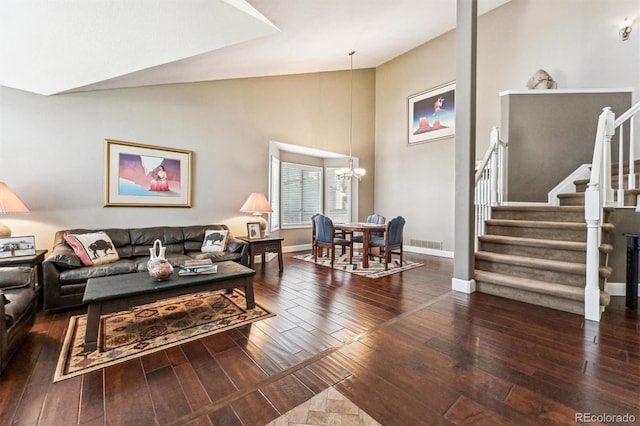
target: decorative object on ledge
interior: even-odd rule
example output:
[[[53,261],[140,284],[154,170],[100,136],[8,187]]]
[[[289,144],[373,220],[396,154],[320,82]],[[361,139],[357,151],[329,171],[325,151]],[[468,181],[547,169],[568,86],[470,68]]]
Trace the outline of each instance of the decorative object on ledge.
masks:
[[[0,182],[0,214],[29,213],[31,212],[20,199],[4,182]],[[11,237],[11,229],[7,226],[0,225],[0,237]]]
[[[622,41],[627,41],[632,30],[632,25],[633,21],[631,19],[626,18],[618,25],[619,31],[619,35],[622,37]]]
[[[192,152],[183,150],[111,140],[106,140],[105,167],[105,206],[148,207],[191,207],[191,174]]]
[[[557,89],[557,84],[549,74],[543,69],[538,69],[527,82],[526,87],[531,90],[538,89]]]
[[[264,194],[260,193],[251,193],[247,200],[240,209],[241,212],[251,212],[256,223],[259,223],[260,233],[260,237],[264,237],[266,235],[267,223],[265,219],[262,215],[264,213],[272,213],[273,210]],[[247,223],[248,231],[250,231],[249,226],[250,223]]]
[[[408,145],[427,142],[453,136],[455,134],[455,82],[446,84],[408,97]]]
[[[352,156],[353,123],[353,57],[355,50],[349,53],[351,63],[350,70],[350,125],[349,148],[349,153],[348,168],[337,169],[335,173],[339,179],[351,179],[353,176],[359,180],[366,174],[366,170],[362,168],[354,168],[354,160]]]

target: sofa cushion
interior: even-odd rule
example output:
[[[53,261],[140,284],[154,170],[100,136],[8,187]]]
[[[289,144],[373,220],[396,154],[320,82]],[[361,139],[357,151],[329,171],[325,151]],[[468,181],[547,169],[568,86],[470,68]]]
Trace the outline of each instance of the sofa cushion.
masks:
[[[222,252],[226,250],[227,243],[229,231],[223,230],[206,230],[205,234],[201,248],[201,251],[206,253],[217,252]]]
[[[59,278],[61,285],[83,283],[91,278],[137,272],[136,267],[136,263],[131,259],[121,259],[112,263],[94,266],[90,266],[73,269],[68,269],[60,272]]]
[[[87,266],[108,264],[119,260],[119,256],[109,235],[102,231],[101,232],[77,234],[66,234],[65,241],[70,245],[74,252],[80,259],[83,265]]]

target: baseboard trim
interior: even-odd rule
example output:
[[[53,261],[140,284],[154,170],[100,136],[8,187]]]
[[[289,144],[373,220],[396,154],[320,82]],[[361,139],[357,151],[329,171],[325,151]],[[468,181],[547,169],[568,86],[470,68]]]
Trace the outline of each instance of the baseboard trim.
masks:
[[[607,282],[605,286],[605,291],[610,294],[608,295],[615,296],[625,296],[626,294],[626,283],[621,283],[613,282],[615,283]],[[640,297],[640,283],[638,284],[639,294],[639,299]]]
[[[450,258],[454,258],[454,253],[449,251],[439,250],[420,247],[412,246],[404,246],[404,250],[407,252],[422,254],[430,255],[438,257]]]
[[[294,252],[311,250],[312,248],[311,244],[309,243],[307,244],[296,245],[290,246],[284,246],[282,249],[283,253],[287,253]]]
[[[465,280],[454,278],[452,278],[452,290],[468,294],[472,293],[476,291],[476,283],[474,279],[469,280]]]

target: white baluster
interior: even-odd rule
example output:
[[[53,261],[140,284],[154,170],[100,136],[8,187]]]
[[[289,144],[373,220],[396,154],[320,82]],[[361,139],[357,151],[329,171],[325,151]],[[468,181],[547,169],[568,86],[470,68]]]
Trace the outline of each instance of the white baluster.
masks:
[[[618,170],[618,180],[617,201],[617,205],[620,207],[624,206],[624,185],[623,181],[624,169],[623,165],[624,161],[624,139],[623,135],[624,131],[624,125],[620,125],[619,130],[619,157],[618,161],[619,165]]]
[[[636,189],[635,161],[635,145],[634,128],[635,116],[630,118],[629,153],[628,189]]]

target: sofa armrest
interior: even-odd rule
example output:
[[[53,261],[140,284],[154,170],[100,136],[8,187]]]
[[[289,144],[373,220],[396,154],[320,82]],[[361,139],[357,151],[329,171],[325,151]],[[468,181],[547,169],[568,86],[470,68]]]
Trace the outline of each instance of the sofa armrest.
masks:
[[[241,256],[241,264],[247,267],[249,263],[248,260],[248,243],[242,240],[233,238],[227,243],[227,250],[233,253],[239,253]]]
[[[18,288],[29,287],[35,290],[35,281],[33,268],[27,267],[0,267],[0,290],[6,290]]]

